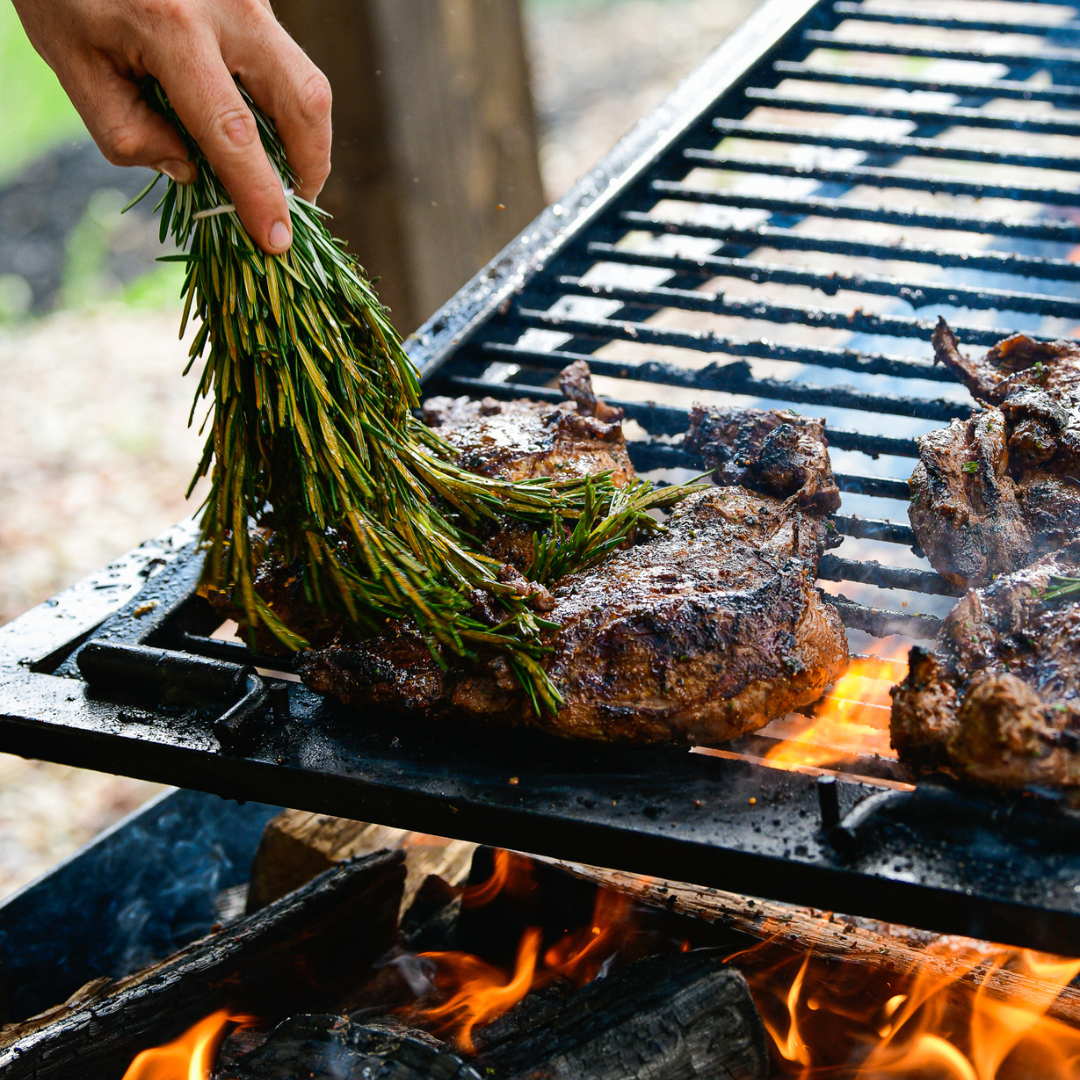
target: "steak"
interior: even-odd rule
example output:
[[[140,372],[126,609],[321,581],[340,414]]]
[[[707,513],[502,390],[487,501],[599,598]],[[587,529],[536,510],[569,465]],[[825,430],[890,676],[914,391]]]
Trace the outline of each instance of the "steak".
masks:
[[[826,543],[826,522],[802,510],[795,499],[781,499],[735,486],[697,492],[674,509],[665,532],[617,553],[590,570],[564,577],[552,587],[555,606],[544,617],[557,625],[544,666],[564,700],[555,716],[537,716],[502,656],[482,664],[439,666],[413,628],[403,623],[374,638],[311,652],[302,657],[299,672],[307,685],[362,710],[380,706],[396,712],[532,725],[567,738],[640,743],[668,742],[713,743],[753,730],[796,707],[816,700],[849,662],[843,624],[815,589],[817,561]]]
[[[722,485],[740,485],[782,498],[796,496],[800,506],[826,513],[839,509],[840,496],[829,458],[823,420],[808,418],[787,410],[741,409],[697,406],[692,410],[684,447],[700,452],[705,465],[713,470],[716,483]]]
[[[984,585],[997,574],[1007,573],[1056,548],[1080,531],[1080,345],[1066,341],[1043,343],[1017,334],[994,346],[981,361],[963,357],[951,329],[941,319],[933,335],[936,359],[952,369],[985,409],[966,421],[954,420],[948,428],[935,431],[919,438],[920,460],[911,478],[910,522],[917,542],[935,569],[954,584],[964,587]]]
[[[1041,786],[1080,788],[1080,597],[1046,598],[1058,578],[1080,576],[1080,540],[980,589],[969,591],[947,616],[932,650],[912,647],[907,678],[893,690],[890,738],[902,761],[918,769],[942,769],[960,777],[1004,790]]]
[[[817,699],[848,663],[844,626],[814,588],[818,560],[831,534],[821,510],[838,502],[820,423],[786,413],[700,409],[686,440],[710,465],[742,481],[696,493],[675,508],[664,531],[614,553],[598,566],[556,581],[543,617],[552,624],[544,667],[564,700],[556,715],[537,715],[504,657],[495,654],[470,665],[454,660],[440,666],[412,624],[403,621],[364,641],[344,641],[303,655],[298,672],[309,686],[358,709],[383,708],[397,713],[536,726],[563,737],[604,741],[712,743],[727,740]],[[547,445],[508,430],[512,416],[531,424],[551,407],[518,401],[496,413],[484,402],[436,400],[444,435],[479,467],[498,475],[527,467],[552,468],[558,454],[568,453],[575,469],[592,459],[577,454],[565,433]],[[546,433],[583,414],[562,407],[554,423],[540,419]],[[508,419],[495,435],[486,425],[492,415]],[[601,424],[590,403],[579,398],[576,407]]]
[[[458,465],[482,475],[517,481],[539,477],[574,479],[609,472],[614,483],[621,488],[636,478],[621,426],[622,410],[614,409],[596,397],[587,365],[580,360],[563,370],[559,383],[566,400],[555,405],[526,399],[502,402],[489,397],[482,399],[433,397],[424,404],[423,421],[459,452]]]

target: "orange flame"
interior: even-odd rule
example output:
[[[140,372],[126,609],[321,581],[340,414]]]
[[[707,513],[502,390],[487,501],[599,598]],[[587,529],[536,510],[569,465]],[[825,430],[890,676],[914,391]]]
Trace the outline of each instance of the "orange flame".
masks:
[[[860,757],[877,756],[895,759],[896,755],[890,746],[889,721],[891,706],[890,688],[906,676],[908,645],[899,645],[887,657],[854,657],[832,690],[824,696],[813,719],[808,722],[794,716],[775,722],[762,732],[783,739],[765,755],[766,762],[775,767],[842,765]]]
[[[507,982],[505,972],[469,954],[449,952],[432,952],[421,954],[441,965],[458,985],[457,991],[443,1004],[425,1011],[424,1016],[438,1028],[455,1028],[458,1047],[470,1053],[475,1052],[472,1034],[474,1028],[488,1023],[521,1001],[532,987],[542,932],[537,928],[528,928],[519,944],[514,973]]]
[[[590,924],[569,933],[541,953],[542,931],[534,927],[526,930],[519,944],[513,972],[509,973],[470,954],[459,952],[431,952],[419,954],[437,964],[436,986],[446,999],[437,1006],[410,1011],[410,1021],[429,1026],[435,1031],[451,1034],[460,1049],[474,1054],[473,1032],[515,1006],[531,991],[542,988],[561,976],[579,987],[593,981],[626,936],[633,909],[633,900],[624,894],[598,888]],[[491,885],[497,880],[508,888],[531,881],[530,860],[500,850],[496,855],[493,877],[472,892],[473,904],[492,900],[499,890]]]
[[[234,1015],[223,1009],[213,1013],[194,1025],[174,1041],[142,1052],[135,1057],[124,1075],[123,1080],[205,1080],[210,1074],[230,1024],[252,1023],[254,1018]]]
[[[893,1077],[947,1080],[1075,1080],[1080,1077],[1080,1031],[1046,1013],[1061,992],[1080,972],[1080,961],[960,939],[941,938],[928,949],[928,959],[948,954],[954,974],[946,978],[930,964],[906,977],[862,964],[846,964],[811,956],[800,957],[767,943],[735,958],[747,975],[773,1044],[779,1074],[806,1080],[882,1080]],[[988,980],[1003,969],[1034,977],[1022,998],[1003,999],[990,993]],[[960,979],[978,974],[974,986]]]

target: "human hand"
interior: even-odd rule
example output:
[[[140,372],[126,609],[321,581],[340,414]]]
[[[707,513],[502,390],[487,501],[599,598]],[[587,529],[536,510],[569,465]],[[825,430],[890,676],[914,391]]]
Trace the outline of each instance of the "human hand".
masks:
[[[274,119],[297,179],[298,194],[311,201],[321,189],[330,170],[331,90],[325,77],[277,22],[267,0],[12,0],[30,40],[56,74],[103,154],[116,165],[146,165],[186,184],[196,175],[178,131],[145,103],[135,80],[151,75],[160,82],[176,112],[229,193],[245,228],[266,252],[281,253],[292,243],[291,221],[282,186],[262,148],[254,118],[232,80],[237,75],[257,105]]]

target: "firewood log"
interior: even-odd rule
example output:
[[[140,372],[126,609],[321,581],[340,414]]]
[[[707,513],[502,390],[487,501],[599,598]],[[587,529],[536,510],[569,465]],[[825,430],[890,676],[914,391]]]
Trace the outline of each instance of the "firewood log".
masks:
[[[394,942],[404,878],[404,857],[398,852],[384,852],[338,864],[287,897],[221,931],[190,944],[166,960],[116,982],[97,980],[62,1006],[24,1022],[0,1029],[0,1074],[7,1080],[118,1080],[139,1051],[171,1040],[214,1010],[225,1008],[271,1020],[331,1006]]]
[[[460,883],[468,873],[475,844],[425,835],[373,824],[296,810],[285,810],[266,824],[253,863],[246,908],[249,914],[276,900],[342,860],[384,849],[404,849],[407,854],[407,874],[402,903],[403,910],[408,908],[424,880],[431,875],[440,876],[453,885]]]
[[[339,1015],[299,1015],[284,1022],[274,1029],[263,1044],[234,1063],[219,1067],[214,1080],[292,1080],[297,1077],[334,1078],[391,1077],[395,1080],[482,1080],[482,1075],[449,1048],[421,1031],[411,1030],[393,1022],[355,1023]]]
[[[991,957],[1000,954],[1000,947],[979,940],[950,937],[950,950],[934,951],[933,946],[941,937],[932,933],[859,918],[804,908],[694,885],[599,868],[550,860],[554,864],[584,879],[670,911],[691,915],[799,951],[839,957],[847,962],[872,966],[901,976],[920,970],[943,981],[956,980],[971,987],[983,985],[988,994],[1001,999],[1052,1000],[1048,1014],[1073,1025],[1080,1025],[1080,988],[1068,985],[1058,994],[1053,986],[1024,972],[992,967]],[[973,966],[970,959],[981,951],[987,959]]]
[[[764,1027],[741,972],[724,965],[714,951],[700,950],[689,953],[661,954],[637,961],[568,995],[559,1005],[530,1010],[526,1004],[476,1034],[480,1071],[509,1080],[583,1080],[689,1080],[723,1077],[733,1080],[766,1080],[770,1063]]]

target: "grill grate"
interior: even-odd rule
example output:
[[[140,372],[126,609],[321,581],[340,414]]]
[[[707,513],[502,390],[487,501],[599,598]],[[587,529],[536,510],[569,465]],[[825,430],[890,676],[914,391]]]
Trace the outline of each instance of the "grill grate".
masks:
[[[917,436],[973,409],[966,391],[931,363],[930,330],[944,313],[965,345],[982,349],[1014,331],[1061,337],[1080,322],[1075,251],[1080,250],[1080,66],[1072,8],[1061,2],[771,0],[599,165],[457,295],[407,344],[429,391],[555,400],[554,374],[573,359],[588,359],[600,393],[626,409],[634,466],[664,482],[702,470],[680,441],[693,402],[795,406],[825,415],[844,506],[834,520],[844,542],[820,562],[820,586],[842,616],[856,650],[934,635],[956,594],[913,549],[905,510]],[[762,768],[770,749],[798,735],[797,716],[703,754],[671,748],[568,747],[528,733],[479,730],[354,714],[259,664],[241,645],[212,638],[219,621],[195,592],[202,559],[190,526],[182,526],[0,629],[0,748],[265,802],[310,809],[1044,949],[1080,952],[1080,817],[1047,798],[999,799],[911,780],[894,761],[861,757],[850,770]],[[887,703],[873,702],[878,727],[887,722]]]
[[[639,426],[631,451],[638,470],[663,478],[701,465],[677,445],[692,401],[786,406],[825,414],[845,505],[835,522],[845,538],[839,555],[822,560],[821,585],[833,593],[849,627],[880,637],[901,630],[924,639],[956,595],[914,551],[904,508],[917,435],[973,411],[973,401],[946,370],[933,365],[930,335],[938,315],[945,313],[965,347],[984,348],[1018,330],[1050,338],[1070,333],[1080,320],[1080,262],[1074,261],[1080,229],[1080,49],[1069,7],[1053,3],[992,4],[959,0],[947,5],[864,1],[807,6],[779,49],[768,50],[600,208],[583,209],[569,225],[550,218],[539,228],[564,241],[556,252],[535,246],[481,326],[446,350],[437,320],[422,331],[414,353],[442,392],[551,398],[552,374],[576,358],[588,359],[602,391]],[[910,611],[892,611],[887,592],[904,590]]]

